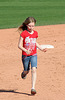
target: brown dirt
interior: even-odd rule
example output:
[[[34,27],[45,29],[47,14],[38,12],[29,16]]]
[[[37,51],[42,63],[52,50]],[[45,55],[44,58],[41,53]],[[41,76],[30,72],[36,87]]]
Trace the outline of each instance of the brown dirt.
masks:
[[[49,44],[54,45],[55,48],[53,49],[48,49],[46,53],[42,52],[39,49],[38,52],[38,62],[37,75],[37,79],[36,86],[37,94],[35,96],[31,96],[30,94],[31,84],[31,70],[29,73],[26,79],[27,80],[22,80],[20,76],[21,73],[23,69],[21,59],[21,52],[18,48],[18,45],[19,35],[16,28],[12,29],[1,29],[0,32],[0,100],[65,100],[65,24],[61,24],[63,25],[55,25],[43,26],[39,26],[35,27],[35,30],[37,30],[39,34],[39,36],[38,40],[37,40],[39,44]]]

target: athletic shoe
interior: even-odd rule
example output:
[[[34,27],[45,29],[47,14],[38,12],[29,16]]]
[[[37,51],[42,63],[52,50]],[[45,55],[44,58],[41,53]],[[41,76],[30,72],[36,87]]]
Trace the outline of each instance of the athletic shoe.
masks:
[[[36,90],[35,89],[31,89],[31,94],[34,95],[36,94]]]
[[[23,71],[21,74],[22,79],[26,79],[26,73],[25,75]]]

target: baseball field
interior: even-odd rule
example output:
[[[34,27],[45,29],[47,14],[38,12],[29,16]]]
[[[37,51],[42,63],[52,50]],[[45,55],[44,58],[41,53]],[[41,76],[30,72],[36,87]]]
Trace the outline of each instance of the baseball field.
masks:
[[[0,100],[65,100],[65,1],[63,0],[32,0],[34,1],[28,0],[0,0]],[[17,30],[18,28],[21,24],[28,16],[34,16],[37,21],[35,28],[39,35],[37,42],[40,44],[50,44],[54,46],[54,49],[48,49],[45,53],[40,51],[39,49],[37,52],[38,58],[37,71],[37,75],[36,88],[37,94],[33,96],[31,96],[31,92],[30,94],[31,88],[31,69],[25,80],[24,81],[21,77],[21,72],[23,71],[23,67],[21,59],[21,52],[18,48],[18,43],[20,34],[19,34]]]

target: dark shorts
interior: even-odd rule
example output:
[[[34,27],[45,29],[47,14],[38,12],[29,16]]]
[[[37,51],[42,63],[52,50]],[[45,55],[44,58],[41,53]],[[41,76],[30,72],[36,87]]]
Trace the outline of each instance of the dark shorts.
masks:
[[[31,70],[30,69],[30,65],[31,63],[31,68],[34,67],[38,68],[37,67],[37,54],[34,55],[30,56],[28,56],[22,55],[22,59],[24,70],[25,71]]]

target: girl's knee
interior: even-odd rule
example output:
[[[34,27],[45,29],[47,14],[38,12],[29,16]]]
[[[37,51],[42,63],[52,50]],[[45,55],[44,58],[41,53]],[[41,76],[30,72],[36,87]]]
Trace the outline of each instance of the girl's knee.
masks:
[[[36,73],[36,67],[33,67],[32,69],[32,73]]]

